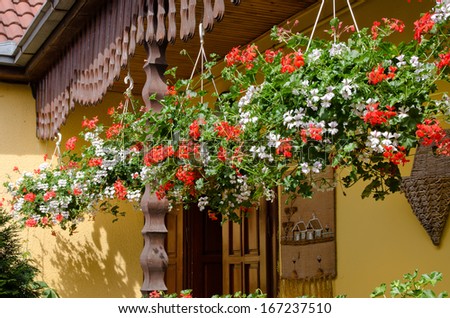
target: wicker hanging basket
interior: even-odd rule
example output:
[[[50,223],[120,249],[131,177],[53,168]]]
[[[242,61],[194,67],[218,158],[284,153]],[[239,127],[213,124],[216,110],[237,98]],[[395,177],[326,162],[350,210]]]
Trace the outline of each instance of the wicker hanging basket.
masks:
[[[431,146],[419,146],[416,152],[412,172],[410,177],[404,177],[402,181],[402,189],[416,216],[429,235],[434,245],[439,245],[441,238],[450,210],[450,156],[437,156],[433,154]]]

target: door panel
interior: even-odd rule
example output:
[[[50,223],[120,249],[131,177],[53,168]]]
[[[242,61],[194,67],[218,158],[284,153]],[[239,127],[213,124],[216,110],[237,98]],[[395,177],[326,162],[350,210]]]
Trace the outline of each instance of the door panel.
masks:
[[[168,230],[166,242],[166,249],[168,256],[168,265],[165,278],[166,285],[169,293],[173,293],[181,291],[183,288],[183,238],[183,212],[181,207],[176,207],[171,212],[166,215],[166,225]]]
[[[224,245],[223,264],[224,268],[223,279],[223,288],[225,294],[231,294],[240,291],[247,294],[253,292],[259,288],[266,292],[267,286],[267,282],[266,231],[266,208],[263,206],[258,209],[251,209],[247,217],[243,218],[241,224],[228,222],[223,225],[223,238]]]
[[[222,294],[222,229],[220,221],[213,221],[209,219],[207,213],[198,210],[198,207],[193,205],[190,210],[185,212],[184,233],[184,288],[193,289],[193,293],[194,297],[209,297]]]

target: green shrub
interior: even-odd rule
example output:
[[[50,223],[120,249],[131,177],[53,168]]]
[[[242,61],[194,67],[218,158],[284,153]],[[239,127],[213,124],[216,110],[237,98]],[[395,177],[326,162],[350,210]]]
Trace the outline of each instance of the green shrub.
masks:
[[[389,295],[393,298],[443,298],[448,296],[448,293],[444,291],[437,295],[434,291],[427,288],[433,287],[442,280],[442,273],[434,271],[428,274],[423,274],[419,277],[417,268],[412,274],[410,273],[403,275],[404,281],[395,280],[390,283]],[[387,297],[388,290],[387,286],[384,282],[372,292],[371,296],[372,298],[381,297]]]
[[[28,258],[27,258],[22,254],[18,236],[19,229],[12,219],[11,215],[7,214],[4,210],[0,208],[0,297],[23,298],[39,297],[39,292],[32,284],[37,273],[38,273],[38,269],[31,264]]]

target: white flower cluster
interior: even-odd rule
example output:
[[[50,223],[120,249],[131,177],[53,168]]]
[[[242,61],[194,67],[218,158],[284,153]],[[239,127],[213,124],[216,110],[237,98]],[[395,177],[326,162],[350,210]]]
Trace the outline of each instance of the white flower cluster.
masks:
[[[104,157],[106,154],[104,148],[104,140],[99,137],[99,133],[98,128],[93,132],[86,132],[84,135],[84,139],[89,142],[94,146],[95,151],[95,155],[99,157]]]
[[[264,195],[267,201],[273,202],[276,196],[276,194],[274,190],[273,189],[269,189],[264,186]]]
[[[207,196],[203,196],[205,197],[200,197],[198,200],[198,206],[200,211],[203,211],[209,203],[208,198]]]
[[[444,0],[434,8],[434,12],[431,17],[431,18],[435,23],[439,23],[443,22],[449,18],[450,16],[450,2]]]
[[[264,146],[253,146],[250,148],[250,152],[254,155],[252,156],[257,157],[263,160],[267,159],[270,162],[274,161],[273,155],[267,152],[266,151],[266,147]]]
[[[240,118],[239,122],[241,126],[242,129],[245,130],[247,124],[250,123],[254,123],[258,121],[258,117],[252,115],[250,111],[245,111],[247,112],[241,112],[240,114]]]
[[[318,49],[313,49],[307,56],[309,62],[312,63],[313,63],[319,60],[322,54],[322,50]]]
[[[437,104],[444,110],[444,114],[447,116],[450,116],[450,99],[448,95],[444,93],[440,101],[437,101]]]
[[[412,56],[409,62],[412,67],[416,68],[415,72],[414,72],[417,77],[416,78],[417,81],[425,81],[431,78],[435,72],[436,66],[434,63],[423,63],[419,61],[419,57],[415,56]]]
[[[368,136],[368,140],[366,143],[367,146],[375,152],[379,153],[383,153],[385,150],[384,146],[388,146],[393,147],[394,151],[398,145],[398,139],[401,135],[397,133],[386,132],[382,132],[375,130],[371,132],[370,131],[370,136]]]
[[[129,201],[134,202],[139,202],[141,198],[141,192],[140,190],[137,190],[133,191],[128,191],[127,195],[126,196]]]
[[[236,203],[240,204],[243,202],[247,201],[250,199],[251,191],[250,187],[247,183],[247,176],[243,176],[243,175],[237,177],[233,174],[230,181],[231,184],[236,184],[235,194],[234,192],[233,195],[236,199]]]
[[[321,103],[320,105],[324,108],[329,108],[331,105],[331,100],[334,98],[335,94],[333,93],[334,87],[330,86],[326,88],[328,89],[327,90],[326,94],[320,97]]]
[[[270,132],[267,136],[268,142],[268,146],[271,147],[277,148],[279,147],[281,143],[280,138],[281,140],[281,136],[272,132]]]
[[[283,114],[283,122],[285,126],[289,129],[294,128],[298,128],[304,124],[303,120],[305,116],[305,110],[302,108],[300,108],[295,110],[291,110]]]
[[[329,128],[327,129],[327,133],[328,132],[332,135],[333,135],[337,134],[339,130],[338,130],[337,126],[338,128],[338,123],[335,121],[331,121],[333,122],[328,123]]]
[[[96,184],[98,184],[102,183],[107,176],[107,171],[103,170],[97,170],[94,177],[93,176],[92,182]]]
[[[106,186],[103,192],[104,197],[109,199],[113,199],[115,195],[115,190],[113,186],[108,186],[107,188]]]
[[[23,206],[23,205],[25,202],[24,198],[19,198],[15,203],[13,206],[14,211],[19,212],[22,210]]]
[[[400,68],[406,65],[407,64],[405,60],[404,59],[405,56],[403,54],[396,57],[397,60],[396,67]]]
[[[349,52],[349,49],[345,43],[339,42],[341,43],[333,43],[331,48],[329,51],[330,56],[333,57],[337,57],[345,54]]]
[[[250,104],[254,94],[259,91],[260,88],[258,88],[252,85],[247,90],[246,94],[239,100],[238,104],[240,116],[240,120],[239,122],[241,126],[242,129],[245,130],[247,124],[250,123],[254,123],[258,121],[258,117],[252,115],[250,111],[244,111],[244,107]]]
[[[346,100],[349,100],[355,92],[357,87],[357,85],[351,85],[352,81],[351,79],[344,79],[342,83],[343,83],[343,85],[340,91],[341,96]]]
[[[37,189],[44,191],[46,191],[50,188],[49,187],[48,183],[43,183],[39,181],[36,186],[37,186]]]
[[[306,175],[310,173],[311,172],[315,173],[319,173],[322,171],[323,167],[323,166],[322,162],[318,161],[315,161],[312,166],[307,162],[304,162],[299,165],[301,169],[302,173],[303,173]]]
[[[241,110],[242,108],[250,103],[253,96],[258,90],[254,85],[251,85],[247,90],[246,94],[239,100],[238,105],[238,106]]]

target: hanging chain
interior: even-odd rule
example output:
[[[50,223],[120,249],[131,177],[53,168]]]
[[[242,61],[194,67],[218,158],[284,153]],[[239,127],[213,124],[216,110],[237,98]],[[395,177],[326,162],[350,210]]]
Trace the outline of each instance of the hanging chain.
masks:
[[[314,36],[315,31],[323,9],[324,4],[326,0],[322,0],[313,28],[307,46],[306,50],[307,52],[309,48],[311,43]],[[355,27],[357,32],[359,33],[359,28],[356,21],[350,2],[350,0],[347,0],[347,6],[349,10]],[[333,0],[333,19],[337,18],[336,17],[336,0]],[[336,29],[334,35],[334,41],[336,44],[337,38]]]
[[[198,54],[191,73],[190,80],[186,88],[187,91],[193,78],[196,71],[197,66],[200,60],[200,89],[203,90],[204,88],[204,79],[203,75],[205,70],[204,69],[204,64],[208,61],[207,58],[204,48],[204,30],[203,25],[201,22],[199,25],[199,31],[200,45],[199,52]],[[212,84],[217,95],[218,95],[218,91],[213,77],[212,80]],[[203,102],[203,94],[200,98],[201,102],[202,104]]]

